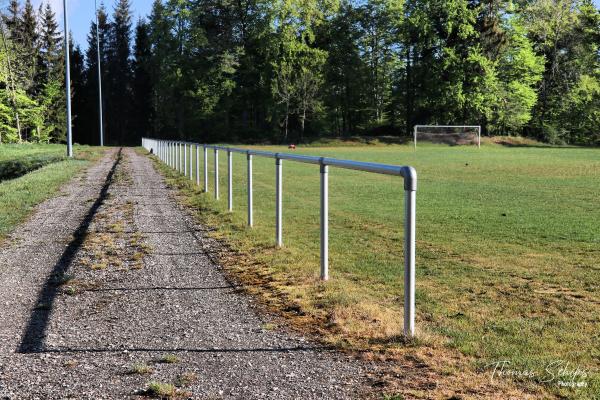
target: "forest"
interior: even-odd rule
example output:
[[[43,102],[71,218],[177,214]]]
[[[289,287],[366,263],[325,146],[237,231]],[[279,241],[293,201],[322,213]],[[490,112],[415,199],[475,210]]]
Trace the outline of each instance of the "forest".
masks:
[[[99,7],[97,24],[92,20],[85,51],[77,45],[70,48],[74,142],[88,144],[99,144],[97,36],[99,34],[106,144],[138,144],[141,136],[190,139],[206,142],[302,142],[324,137],[348,137],[360,135],[408,136],[415,124],[480,124],[485,135],[522,135],[555,144],[600,145],[600,10],[589,0],[155,0],[149,16],[134,22],[129,0],[119,0],[113,5]],[[0,72],[0,138],[3,143],[25,141],[60,142],[65,140],[64,47],[55,14],[48,4],[35,10],[30,1],[11,0],[1,19]]]

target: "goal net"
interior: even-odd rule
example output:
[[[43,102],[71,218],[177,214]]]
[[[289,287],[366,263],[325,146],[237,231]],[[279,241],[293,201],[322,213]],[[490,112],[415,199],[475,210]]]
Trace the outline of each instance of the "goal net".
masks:
[[[481,144],[481,126],[462,126],[440,125],[416,125],[414,128],[414,144],[416,149],[417,142],[425,141],[435,143],[441,143],[451,145],[477,145],[479,148]]]

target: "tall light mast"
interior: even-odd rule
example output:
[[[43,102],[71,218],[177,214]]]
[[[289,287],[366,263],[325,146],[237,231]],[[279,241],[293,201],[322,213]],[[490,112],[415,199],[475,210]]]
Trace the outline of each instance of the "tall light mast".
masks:
[[[95,9],[96,17],[96,34],[97,56],[97,61],[98,83],[99,105],[99,120],[100,142],[100,146],[104,146],[104,139],[103,116],[103,106],[102,83],[101,62],[100,45],[100,41],[99,37],[100,33],[99,28],[99,12],[97,6],[97,0],[94,0]]]
[[[71,102],[71,95],[70,64],[69,32],[67,6],[67,0],[63,0],[64,26],[64,36],[65,58],[66,103],[67,131],[67,157],[73,157],[72,134]]]

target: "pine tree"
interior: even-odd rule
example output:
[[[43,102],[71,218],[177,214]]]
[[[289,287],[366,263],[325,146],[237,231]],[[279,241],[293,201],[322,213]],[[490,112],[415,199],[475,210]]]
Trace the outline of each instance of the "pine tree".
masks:
[[[46,125],[44,129],[47,131],[47,135],[54,141],[63,141],[66,137],[66,100],[64,94],[64,59],[62,42],[55,14],[48,3],[41,14],[40,48],[38,64],[37,85],[40,89],[39,98],[39,103],[45,107],[46,119]]]
[[[24,74],[26,77],[26,89],[29,95],[35,96],[36,92],[36,81],[35,83],[37,64],[37,56],[39,52],[37,19],[31,0],[26,0],[25,5],[20,23],[21,52],[22,64],[25,69]]]
[[[131,89],[131,61],[130,57],[131,39],[131,26],[132,28],[130,5],[129,0],[119,0],[115,8],[110,34],[107,68],[108,80],[107,111],[110,116],[107,120],[107,125],[111,140],[115,143],[122,144],[127,142],[134,143],[133,139],[128,137],[128,132],[132,102]]]
[[[17,32],[18,26],[20,22],[21,9],[19,0],[10,0],[8,8],[8,14],[3,16],[4,21],[6,26],[8,30],[8,34],[13,38],[18,36]]]
[[[86,143],[93,144],[99,144],[99,100],[97,42],[96,36],[97,32],[96,22],[94,20],[91,24],[90,31],[87,37],[87,49],[85,55],[86,64],[85,71],[84,87],[80,95],[86,99],[82,102],[77,124],[79,132],[85,132]],[[107,66],[109,55],[109,49],[108,42],[111,29],[104,4],[101,4],[98,10],[98,30],[100,45],[102,81],[104,116],[104,127],[105,139],[109,138],[110,134],[106,124],[108,114],[106,108],[107,100],[107,83],[108,79]]]
[[[85,59],[83,53],[78,45],[74,46],[71,40],[70,50],[71,70],[72,92],[73,97],[72,106],[73,132],[73,142],[83,144],[97,143],[97,141],[92,142],[89,131],[81,129],[84,126],[80,122],[82,118],[85,118],[85,111],[87,107],[88,99],[85,95],[86,88],[85,75]]]
[[[150,69],[151,67],[151,47],[149,33],[149,28],[145,21],[140,19],[137,24],[136,28],[133,69],[133,118],[134,122],[133,131],[138,138],[151,134],[152,108],[152,85]]]

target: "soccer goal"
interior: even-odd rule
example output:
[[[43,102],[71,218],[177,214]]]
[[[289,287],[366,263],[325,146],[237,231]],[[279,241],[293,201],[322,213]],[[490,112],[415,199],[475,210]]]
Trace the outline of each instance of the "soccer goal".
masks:
[[[416,150],[417,141],[427,141],[435,143],[442,143],[452,145],[461,145],[476,144],[480,149],[481,143],[481,126],[469,126],[447,125],[414,125],[414,145]]]

